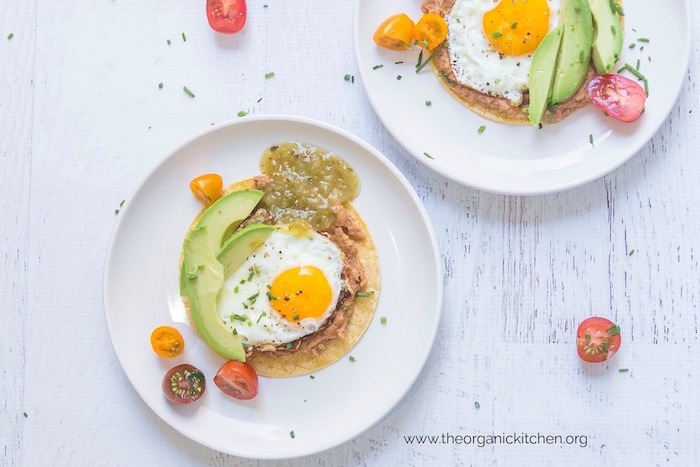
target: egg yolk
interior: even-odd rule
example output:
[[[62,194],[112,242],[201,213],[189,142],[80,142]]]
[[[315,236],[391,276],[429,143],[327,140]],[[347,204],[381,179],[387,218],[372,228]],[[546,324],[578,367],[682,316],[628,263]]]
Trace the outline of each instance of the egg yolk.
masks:
[[[269,291],[270,304],[282,317],[291,322],[297,322],[306,318],[319,319],[329,307],[332,297],[332,292],[330,284],[321,270],[312,266],[303,266],[289,269],[280,274],[273,282]]]
[[[501,0],[499,4],[493,9],[484,14],[483,21],[483,26],[487,39],[496,50],[505,55],[516,56],[533,52],[548,32],[550,12],[547,0]]]

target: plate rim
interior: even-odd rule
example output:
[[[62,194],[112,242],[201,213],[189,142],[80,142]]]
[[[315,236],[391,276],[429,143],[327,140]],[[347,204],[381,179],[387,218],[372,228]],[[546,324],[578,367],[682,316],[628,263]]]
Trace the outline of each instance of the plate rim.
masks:
[[[104,316],[111,345],[123,373],[142,401],[162,422],[187,438],[213,450],[244,458],[264,460],[292,459],[315,454],[329,450],[348,442],[375,426],[384,419],[403,401],[423,371],[434,347],[440,325],[444,298],[444,273],[439,245],[429,216],[423,203],[406,177],[383,153],[361,138],[342,128],[316,119],[288,114],[260,114],[242,118],[226,120],[201,130],[165,151],[137,181],[129,193],[127,200],[120,209],[121,214],[127,212],[130,206],[129,200],[134,200],[147,181],[159,171],[174,155],[191,144],[215,132],[228,128],[247,124],[285,122],[295,123],[326,131],[357,145],[370,156],[378,160],[394,177],[411,200],[414,208],[421,219],[429,239],[430,257],[436,272],[434,282],[436,297],[434,316],[430,332],[426,334],[428,345],[413,373],[408,384],[398,393],[396,398],[384,407],[381,413],[377,413],[372,422],[346,437],[329,444],[284,456],[259,454],[254,456],[249,452],[215,446],[211,443],[207,443],[205,437],[190,435],[168,421],[142,397],[140,392],[126,368],[125,363],[115,344],[115,325],[110,317],[108,298],[110,294],[110,266],[118,237],[126,216],[119,216],[114,225],[108,242],[103,265],[102,286]]]
[[[407,153],[421,164],[436,173],[450,180],[463,186],[498,195],[513,196],[532,196],[552,194],[567,191],[590,183],[612,173],[628,162],[646,146],[667,121],[676,104],[683,89],[683,78],[679,80],[679,85],[674,91],[668,111],[665,116],[652,127],[647,138],[642,138],[631,147],[627,155],[614,163],[570,181],[527,189],[508,189],[501,187],[493,187],[473,179],[467,180],[459,177],[445,168],[433,165],[417,150],[412,149],[405,143],[405,139],[392,130],[385,120],[384,116],[379,112],[374,96],[368,92],[365,83],[370,75],[369,71],[360,66],[360,40],[358,36],[360,11],[364,4],[368,4],[372,0],[355,0],[355,6],[353,14],[353,40],[355,59],[363,84],[365,94],[375,114],[385,128]],[[692,6],[690,0],[683,0],[684,9],[687,13],[684,27],[687,32],[687,40],[681,50],[683,61],[683,76],[688,73],[692,48]]]

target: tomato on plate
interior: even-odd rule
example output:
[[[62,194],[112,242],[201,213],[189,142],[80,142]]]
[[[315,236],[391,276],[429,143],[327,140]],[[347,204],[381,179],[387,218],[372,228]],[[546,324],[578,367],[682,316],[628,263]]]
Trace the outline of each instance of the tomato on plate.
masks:
[[[162,357],[171,358],[178,356],[184,351],[184,340],[180,332],[175,328],[168,326],[160,326],[153,331],[150,338],[151,345],[155,353]]]
[[[162,383],[162,389],[165,396],[169,401],[178,404],[188,404],[193,402],[200,398],[204,393],[206,387],[206,383],[204,375],[199,369],[189,364],[181,364],[170,369],[166,374]]]
[[[258,390],[258,377],[254,368],[248,363],[232,360],[223,364],[214,377],[214,382],[221,391],[228,395],[237,399],[245,400],[254,398],[257,394]]]
[[[416,24],[414,29],[413,36],[418,45],[428,50],[432,50],[444,42],[448,33],[448,28],[446,22],[439,14],[433,13],[425,13]]]
[[[190,188],[194,196],[207,206],[222,197],[223,181],[221,176],[217,174],[204,174],[193,179],[190,183]]]
[[[618,120],[625,122],[630,122],[636,120],[641,114],[644,109],[645,103],[647,96],[644,88],[634,81],[626,77],[615,74],[607,74],[594,77],[591,81],[587,88],[588,95],[595,105],[605,113]]]
[[[377,29],[374,34],[373,39],[375,43],[383,47],[398,50],[405,50],[409,48],[413,39],[414,29],[415,25],[412,19],[402,12],[391,16],[384,21]]]
[[[247,17],[247,7],[246,0],[206,0],[206,12],[208,21],[212,29],[221,33],[230,34],[238,32],[244,27]]]
[[[605,361],[612,357],[620,349],[621,341],[620,328],[614,323],[606,318],[598,317],[592,317],[586,319],[580,323],[577,332],[577,349],[579,357],[583,360],[587,362],[597,363]]]

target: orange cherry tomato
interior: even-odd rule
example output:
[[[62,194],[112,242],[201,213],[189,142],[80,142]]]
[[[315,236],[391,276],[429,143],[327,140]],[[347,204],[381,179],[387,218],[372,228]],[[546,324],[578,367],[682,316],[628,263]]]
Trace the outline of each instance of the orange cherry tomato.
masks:
[[[221,175],[210,173],[212,174],[205,174],[197,177],[190,182],[190,188],[194,196],[207,206],[222,197],[223,181]]]
[[[184,351],[184,340],[180,332],[175,328],[168,326],[160,326],[152,332],[150,339],[152,347],[155,353],[162,357],[171,358],[178,356]]]
[[[443,43],[447,36],[448,28],[446,22],[441,16],[435,13],[427,13],[423,15],[414,28],[413,37],[416,41],[418,45],[426,49],[431,50]]]
[[[373,39],[375,43],[383,47],[398,50],[404,50],[409,48],[413,39],[413,34],[415,25],[412,19],[403,13],[400,13],[389,17],[380,25],[374,34]]]

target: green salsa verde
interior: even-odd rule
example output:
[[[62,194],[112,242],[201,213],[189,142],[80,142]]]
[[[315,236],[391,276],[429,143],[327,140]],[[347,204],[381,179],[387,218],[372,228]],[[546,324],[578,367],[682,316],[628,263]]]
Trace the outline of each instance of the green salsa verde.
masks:
[[[273,214],[276,220],[287,223],[302,221],[308,222],[315,230],[326,231],[333,225],[335,218],[333,206],[353,201],[360,193],[360,181],[353,169],[343,160],[333,153],[311,145],[291,141],[271,146],[264,152],[260,164],[262,173],[271,178],[271,183],[264,188],[265,194],[260,205]]]

